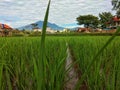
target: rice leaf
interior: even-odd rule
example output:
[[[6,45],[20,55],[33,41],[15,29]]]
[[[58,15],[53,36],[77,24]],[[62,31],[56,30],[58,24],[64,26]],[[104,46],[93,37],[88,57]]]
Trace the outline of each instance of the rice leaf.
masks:
[[[41,78],[37,80],[40,80],[38,84],[40,84],[36,86],[39,87],[36,89],[41,90],[45,90],[45,83],[46,71],[46,67],[45,54],[45,41],[46,33],[48,18],[49,14],[50,4],[51,0],[49,0],[49,1],[45,15],[44,20],[43,26],[42,29],[41,42],[41,53],[40,54],[41,58],[39,62],[38,60],[38,69],[39,75],[37,76],[41,75],[40,76],[39,78]]]
[[[89,74],[89,71],[94,62],[96,62],[97,59],[95,59],[99,57],[99,56],[109,44],[110,44],[120,31],[120,27],[118,25],[117,31],[112,35],[114,36],[111,36],[105,44],[98,52],[93,58],[93,59],[89,65],[88,66],[86,70],[82,76],[81,78],[76,85],[75,90],[79,90],[79,89],[87,74],[88,72]]]

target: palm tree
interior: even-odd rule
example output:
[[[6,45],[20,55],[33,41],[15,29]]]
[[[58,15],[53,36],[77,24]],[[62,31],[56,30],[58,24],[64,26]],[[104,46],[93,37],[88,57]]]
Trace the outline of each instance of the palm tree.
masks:
[[[117,10],[116,11],[117,16],[120,16],[120,0],[112,0],[112,1],[113,10]]]
[[[116,10],[120,9],[120,1],[118,0],[112,0],[113,9]]]

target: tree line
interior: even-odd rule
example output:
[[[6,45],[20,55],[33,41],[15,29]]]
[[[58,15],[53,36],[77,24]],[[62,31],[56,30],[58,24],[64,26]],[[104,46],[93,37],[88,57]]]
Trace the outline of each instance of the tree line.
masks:
[[[111,20],[113,16],[112,13],[108,12],[101,12],[103,13],[99,13],[99,17],[89,14],[90,15],[81,15],[78,17],[76,19],[79,25],[84,24],[85,27],[90,27],[94,28],[99,27],[106,28],[108,23],[109,21],[110,23],[110,19]]]
[[[86,15],[81,15],[76,18],[76,22],[77,21],[79,25],[84,24],[85,28],[86,27],[98,28],[96,27],[106,28],[108,26],[109,22],[111,22],[112,19],[114,15],[110,12],[102,12],[101,14],[100,12],[98,16],[90,15],[92,14]],[[113,10],[116,10],[116,14],[119,18],[120,16],[120,1],[118,0],[113,0],[111,1],[113,8]]]

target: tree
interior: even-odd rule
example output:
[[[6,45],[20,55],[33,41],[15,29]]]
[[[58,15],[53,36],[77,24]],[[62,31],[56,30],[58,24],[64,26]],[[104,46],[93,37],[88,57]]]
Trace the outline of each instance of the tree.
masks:
[[[120,11],[119,9],[116,13],[117,16],[120,17]]]
[[[113,9],[115,10],[120,9],[120,1],[118,0],[112,0]]]
[[[116,11],[117,16],[120,16],[120,0],[112,0],[113,10],[117,10]]]
[[[108,24],[111,20],[113,16],[110,12],[103,12],[99,14],[100,22],[101,26],[105,28],[106,28]]]
[[[32,23],[31,26],[32,24],[32,29],[39,28],[37,26],[39,25],[36,23]]]
[[[94,27],[94,28],[98,26],[99,22],[99,21],[98,17],[91,15],[81,15],[75,19],[77,20],[79,25],[84,24],[85,27]]]

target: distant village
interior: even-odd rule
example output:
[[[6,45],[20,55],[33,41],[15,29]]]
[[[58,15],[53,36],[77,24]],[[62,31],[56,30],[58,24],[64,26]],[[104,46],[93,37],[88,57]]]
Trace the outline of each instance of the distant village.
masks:
[[[120,25],[120,19],[119,17],[115,15],[116,16],[113,16],[109,22],[105,22],[107,23],[107,28],[96,27],[96,28],[89,27],[85,27],[79,28],[81,27],[76,27],[76,28],[72,30],[68,28],[66,28],[62,30],[54,30],[49,27],[47,27],[46,33],[49,34],[56,34],[71,33],[112,33],[116,32],[116,27]],[[42,33],[42,29],[41,28],[37,28],[35,27],[31,30],[22,30],[14,29],[10,26],[6,24],[2,24],[1,22],[0,27],[0,35],[1,37],[8,36],[22,36],[26,35],[27,36],[31,35],[32,37],[32,35],[35,36],[40,35]]]

